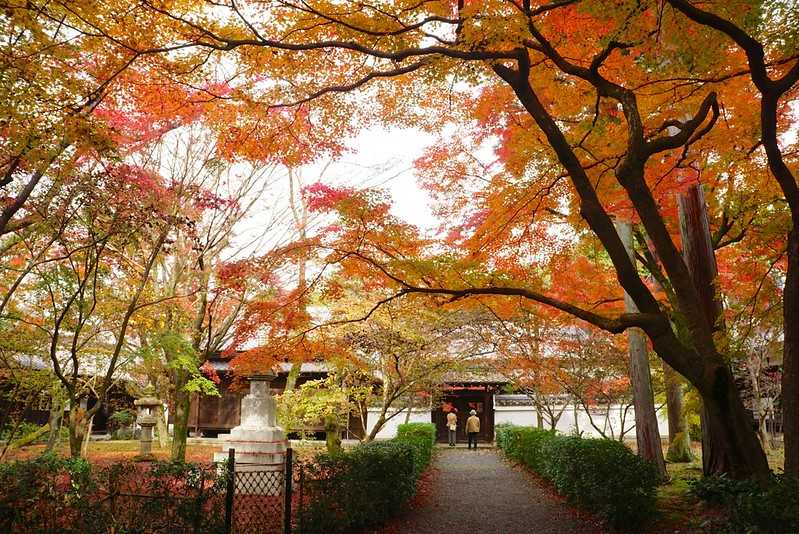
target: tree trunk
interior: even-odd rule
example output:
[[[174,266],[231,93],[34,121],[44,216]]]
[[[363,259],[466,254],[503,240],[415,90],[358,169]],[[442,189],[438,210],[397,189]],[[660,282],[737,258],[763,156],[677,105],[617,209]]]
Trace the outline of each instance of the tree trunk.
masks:
[[[408,424],[410,421],[411,413],[413,409],[414,404],[413,400],[413,396],[409,401],[407,408],[405,419],[405,424]]]
[[[544,419],[540,409],[539,407],[537,410],[536,408],[536,418],[537,428],[542,429],[544,428]]]
[[[637,328],[630,328],[628,332],[629,372],[633,395],[633,402],[635,413],[635,424],[638,455],[653,463],[661,480],[667,480],[667,475],[663,453],[653,395],[646,337],[643,331]],[[617,222],[617,230],[631,260],[635,266],[632,229],[631,224],[627,222]],[[625,308],[628,313],[637,313],[638,309],[631,297],[625,291]],[[623,427],[619,433],[623,434]]]
[[[758,425],[758,434],[764,451],[769,451],[772,447],[771,437],[767,427],[766,420],[765,416],[760,418]]]
[[[191,395],[183,390],[185,380],[178,379],[179,384],[176,383],[176,390],[174,396],[174,426],[171,450],[171,461],[185,462],[186,454],[186,447],[188,431],[188,424],[190,411]]]
[[[70,454],[72,458],[77,458],[81,457],[83,446],[83,442],[88,429],[88,422],[86,410],[81,407],[79,401],[73,402],[71,398],[70,403],[70,407],[68,422],[69,438]]]
[[[283,392],[291,391],[295,388],[297,379],[301,373],[301,362],[293,362],[291,367],[287,375],[286,385]]]
[[[159,444],[161,448],[166,448],[169,444],[168,426],[166,420],[165,413],[163,405],[159,405],[157,408],[156,419],[157,429]]]
[[[764,451],[768,451],[771,447],[770,439],[766,423],[766,412],[763,408],[763,402],[760,385],[760,376],[762,368],[761,359],[761,355],[759,354],[749,358],[747,362],[747,369],[752,389],[752,398],[753,411],[757,419],[758,436]]]
[[[743,405],[729,365],[717,365],[709,382],[711,387],[703,393],[703,435],[707,434],[709,438],[703,445],[703,469],[705,476],[725,474],[737,479],[766,476],[769,470],[765,455],[758,439],[751,425],[751,420]]]
[[[704,387],[699,390],[703,401],[702,420],[702,451],[703,471],[706,476],[726,473],[734,478],[765,477],[769,471],[767,461],[744,407],[729,364],[707,365],[704,374]],[[697,292],[700,298],[706,321],[714,332],[723,332],[722,302],[716,290],[717,267],[711,239],[705,201],[701,186],[696,184],[680,195],[678,199],[680,227],[683,246],[683,254]]]
[[[93,415],[89,418],[86,430],[84,434],[83,440],[81,444],[81,457],[88,458],[88,448],[93,427]]]
[[[48,432],[49,428],[49,425],[44,425],[36,430],[21,437],[11,442],[8,447],[9,449],[13,449],[25,446],[30,444],[34,442]]]
[[[338,417],[334,414],[325,416],[324,425],[326,436],[326,444],[327,452],[332,455],[339,454],[342,449],[341,444],[340,427]]]
[[[48,453],[54,450],[59,441],[65,403],[63,391],[60,383],[55,383],[51,388],[50,396],[51,398],[51,404],[48,424],[50,432],[44,452]]]
[[[381,411],[371,430],[365,438],[364,442],[370,442],[374,440],[379,432],[385,424],[387,420],[386,413],[387,409],[385,406],[381,408]]]
[[[663,371],[665,387],[669,432],[669,445],[665,460],[674,463],[687,463],[693,461],[694,457],[691,447],[691,441],[684,412],[683,391],[682,377],[667,364],[663,361]]]
[[[799,477],[799,225],[795,224],[788,237],[786,280],[783,295],[784,343],[783,353],[782,398],[782,408],[785,456],[784,470],[786,474]]]

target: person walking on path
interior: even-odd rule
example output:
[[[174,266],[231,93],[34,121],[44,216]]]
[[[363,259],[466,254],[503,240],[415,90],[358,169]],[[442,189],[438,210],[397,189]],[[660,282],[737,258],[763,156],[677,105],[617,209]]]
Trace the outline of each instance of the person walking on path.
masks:
[[[456,446],[457,416],[454,411],[450,411],[447,415],[447,422],[449,442],[449,446],[453,447]]]
[[[468,440],[467,447],[472,449],[472,444],[474,444],[474,449],[477,450],[477,436],[480,430],[480,421],[477,415],[475,410],[471,410],[470,416],[467,420],[466,425],[466,429]]]

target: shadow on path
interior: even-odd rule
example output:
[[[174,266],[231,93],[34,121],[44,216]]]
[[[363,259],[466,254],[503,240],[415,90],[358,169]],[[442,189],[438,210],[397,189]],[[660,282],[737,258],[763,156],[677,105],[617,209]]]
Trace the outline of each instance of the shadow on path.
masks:
[[[596,526],[577,517],[569,506],[556,500],[519,468],[514,468],[500,459],[495,449],[483,448],[473,452],[464,448],[451,449],[438,449],[433,467],[438,472],[433,476],[429,494],[418,507],[410,510],[391,524],[384,532],[413,534],[452,533],[462,534],[591,533],[601,532]]]

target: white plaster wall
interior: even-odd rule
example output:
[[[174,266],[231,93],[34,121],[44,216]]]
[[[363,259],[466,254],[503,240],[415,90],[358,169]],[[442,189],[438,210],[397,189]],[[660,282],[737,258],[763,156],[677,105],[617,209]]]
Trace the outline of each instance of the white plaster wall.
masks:
[[[521,426],[537,426],[536,411],[534,407],[527,406],[500,407],[495,405],[495,425],[503,423],[509,423]],[[388,421],[375,437],[379,439],[389,439],[396,436],[397,427],[405,422],[407,412],[403,411]],[[575,432],[575,412],[570,404],[563,413],[556,427],[557,431],[564,434],[570,434]],[[583,436],[590,437],[600,437],[599,432],[592,427],[587,414],[583,408],[577,408],[577,425]],[[432,412],[428,409],[413,409],[409,422],[431,422]],[[662,437],[668,437],[668,424],[665,409],[658,412],[659,431]],[[379,408],[369,408],[367,418],[367,428],[370,433],[379,415]],[[610,421],[613,426],[616,435],[620,426],[620,419],[618,407],[612,407]],[[625,425],[629,426],[634,424],[634,411],[631,407],[626,414]],[[604,415],[594,414],[594,420],[600,426],[604,419]],[[624,436],[630,439],[636,438],[634,428]]]
[[[389,439],[395,437],[399,425],[405,423],[407,413],[404,409],[403,411],[389,420],[378,433],[376,439]],[[432,419],[432,413],[430,409],[413,409],[409,421],[410,422],[417,422],[430,423]],[[378,417],[380,412],[379,408],[369,408],[367,414],[367,432],[370,433]]]
[[[495,425],[502,424],[513,424],[519,426],[536,426],[537,424],[536,411],[531,407],[495,407]]]
[[[575,411],[571,405],[566,408],[556,426],[557,431],[564,434],[572,434],[578,428],[584,436],[593,437],[600,437],[599,433],[591,424],[587,413],[582,408],[578,408],[576,415],[577,424],[575,424]],[[524,426],[537,426],[536,408],[529,406],[499,407],[495,406],[495,424],[508,423]],[[659,432],[662,437],[668,437],[668,423],[665,409],[658,412]],[[618,408],[614,406],[611,410],[611,416],[608,421],[612,426],[615,434],[618,435],[621,419]],[[634,409],[630,408],[627,412],[625,419],[625,428],[634,424]],[[604,423],[604,414],[592,413],[595,423],[600,426]],[[634,428],[625,434],[626,438],[635,438],[635,429]],[[610,430],[605,432],[610,437]]]

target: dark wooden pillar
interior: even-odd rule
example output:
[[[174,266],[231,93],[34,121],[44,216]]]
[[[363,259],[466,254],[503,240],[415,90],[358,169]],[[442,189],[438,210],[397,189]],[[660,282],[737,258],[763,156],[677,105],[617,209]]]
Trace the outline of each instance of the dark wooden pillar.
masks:
[[[487,386],[486,400],[488,413],[488,423],[490,431],[488,438],[488,442],[494,442],[495,426],[494,397],[494,386]]]

